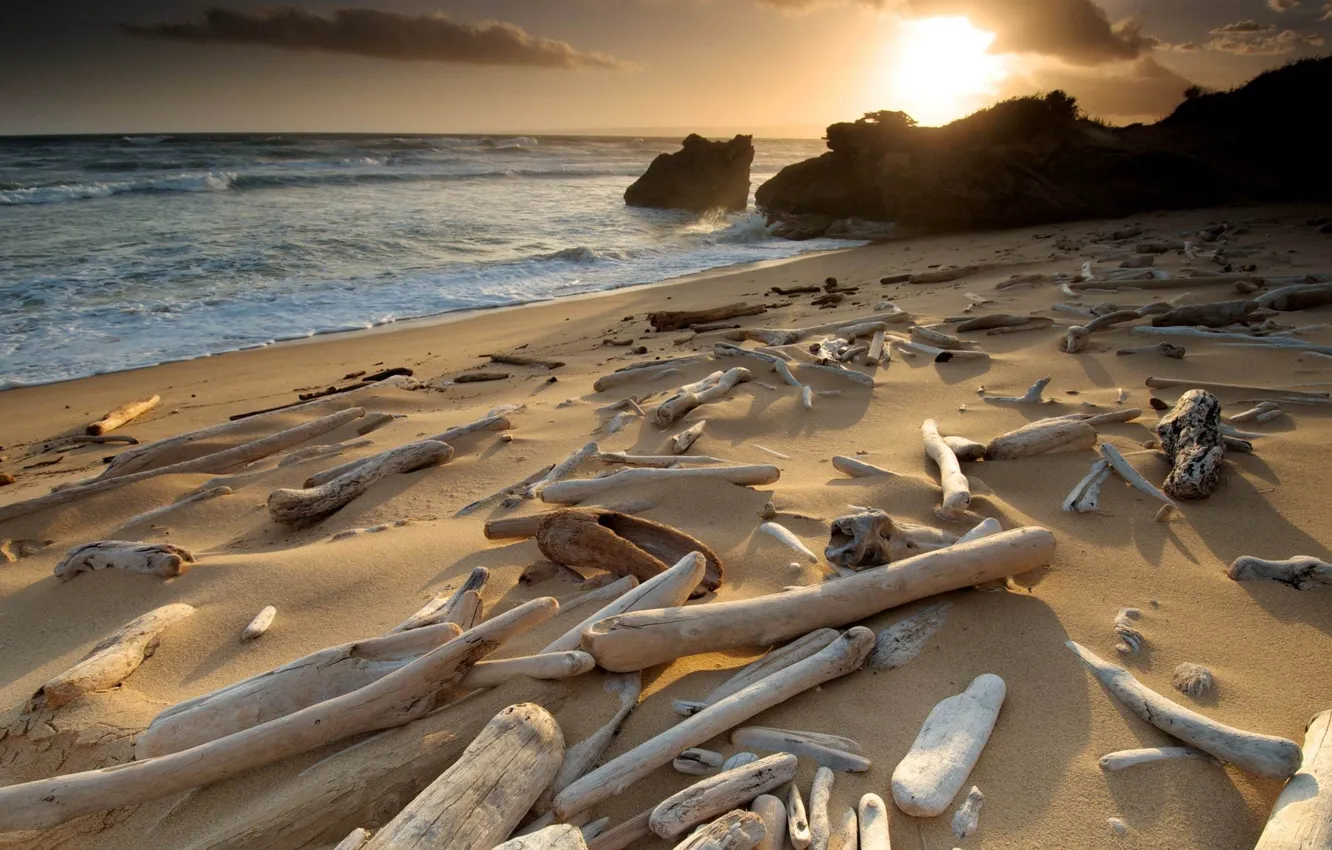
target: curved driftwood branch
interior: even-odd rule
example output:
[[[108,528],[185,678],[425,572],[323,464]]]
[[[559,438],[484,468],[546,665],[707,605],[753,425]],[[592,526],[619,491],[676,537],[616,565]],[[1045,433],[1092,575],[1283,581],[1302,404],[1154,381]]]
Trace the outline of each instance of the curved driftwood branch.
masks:
[[[873,633],[856,626],[814,656],[773,674],[688,718],[668,730],[621,755],[573,783],[556,797],[553,808],[558,818],[567,818],[621,792],[656,768],[669,763],[686,749],[696,746],[759,713],[813,687],[858,669],[872,646]]]
[[[374,835],[364,850],[416,850],[434,845],[445,836],[450,850],[491,850],[510,835],[558,769],[564,754],[564,739],[557,721],[542,707],[526,703],[502,710],[480,733],[455,764],[418,795],[411,803]]]
[[[1241,581],[1257,579],[1266,579],[1276,581],[1301,591],[1332,584],[1332,564],[1307,555],[1297,555],[1285,560],[1266,560],[1251,556],[1243,556],[1234,560],[1227,573],[1232,580]]]
[[[54,575],[62,582],[69,581],[82,573],[108,569],[113,569],[159,576],[169,578],[184,574],[195,561],[194,556],[183,548],[169,544],[154,544],[110,540],[85,544],[71,549],[54,569]]]
[[[737,647],[774,645],[817,629],[852,624],[885,610],[932,595],[1016,575],[1048,562],[1055,549],[1055,535],[1039,527],[1026,527],[910,558],[885,567],[875,568],[825,584],[753,598],[692,607],[630,613],[595,623],[584,632],[582,647],[593,654],[604,669],[621,672],[642,669],[686,655]]]
[[[107,413],[100,419],[88,425],[85,430],[87,435],[96,436],[104,435],[139,417],[157,407],[161,400],[159,395],[154,394],[150,397],[118,406]]]
[[[458,589],[449,593],[437,594],[413,615],[392,629],[390,633],[396,633],[444,622],[456,623],[465,630],[470,629],[479,620],[481,609],[481,594],[490,579],[490,571],[484,567],[476,567]]]
[[[1287,783],[1278,797],[1268,821],[1254,850],[1329,850],[1332,846],[1332,742],[1329,738],[1329,730],[1332,726],[1332,710],[1324,710],[1313,717],[1306,730],[1302,763],[1299,770]]]
[[[1070,641],[1065,644],[1075,653],[1112,695],[1143,720],[1169,734],[1223,761],[1262,776],[1280,779],[1290,778],[1299,767],[1301,755],[1299,746],[1292,741],[1277,737],[1242,731],[1210,719],[1179,705],[1141,684],[1124,668],[1105,661],[1077,643]]]
[[[774,673],[817,654],[839,637],[835,629],[818,629],[768,653],[740,670],[712,691],[701,701],[674,700],[673,705],[678,714],[688,717]]]
[[[1006,693],[1005,681],[993,674],[983,674],[972,681],[963,693],[943,700],[931,711],[907,756],[899,763],[893,773],[892,790],[895,801],[904,812],[915,817],[934,817],[945,811],[967,780],[990,736]]]
[[[670,480],[720,480],[744,486],[771,484],[778,480],[781,471],[776,467],[769,465],[751,465],[745,466],[672,469],[629,469],[602,478],[565,481],[548,486],[542,493],[542,499],[548,503],[573,504],[597,497],[609,490],[631,484],[635,485]]]
[[[952,449],[942,438],[935,420],[927,419],[922,423],[921,432],[926,454],[938,465],[943,492],[942,511],[946,516],[957,516],[969,507],[971,497],[968,480],[962,472],[957,458]]]
[[[436,707],[435,698],[456,683],[471,665],[506,640],[553,615],[558,605],[549,598],[535,600],[493,619],[366,687],[249,729],[183,751],[141,761],[0,788],[0,830],[48,828],[86,814],[139,803],[218,781],[358,733],[399,726],[420,718]]]
[[[639,585],[634,577],[627,577],[616,582],[617,586],[623,582],[626,590],[611,603],[597,611],[543,649],[543,653],[579,648],[584,631],[595,622],[632,611],[649,610],[662,606],[671,607],[683,604],[693,592],[705,574],[707,563],[701,553],[690,553],[666,570]]]
[[[721,586],[723,567],[717,555],[702,542],[673,527],[609,510],[568,508],[546,514],[537,530],[536,541],[542,554],[552,562],[575,567],[587,567],[606,571],[619,575],[633,575],[643,582],[654,577],[691,552],[701,553],[709,564],[701,588],[714,591]]]
[[[1184,758],[1196,758],[1214,760],[1206,753],[1192,747],[1155,747],[1126,750],[1113,752],[1101,757],[1098,762],[1101,769],[1108,772],[1115,772],[1135,766],[1166,760]]]
[[[795,368],[799,371],[818,374],[831,375],[851,381],[871,389],[875,386],[873,376],[845,367],[813,363],[797,363]]]
[[[861,755],[862,749],[856,741],[834,735],[760,727],[745,727],[732,732],[730,737],[733,745],[749,750],[764,752],[787,753],[804,758],[808,758],[820,765],[836,771],[859,773],[869,771],[871,760]]]
[[[354,470],[317,487],[299,490],[281,489],[271,492],[267,503],[269,514],[274,521],[287,524],[321,519],[339,510],[361,495],[373,484],[384,478],[446,463],[454,456],[452,446],[434,441],[423,441],[395,448],[379,455]]]
[[[649,819],[649,827],[657,836],[667,839],[677,838],[692,827],[733,809],[748,805],[757,797],[795,779],[797,757],[789,753],[779,753],[706,778],[673,795],[657,805]]]
[[[88,693],[110,689],[121,683],[155,652],[162,632],[175,623],[193,614],[195,610],[193,606],[177,603],[155,609],[135,619],[95,645],[82,661],[46,682],[32,697],[28,705],[29,710],[58,709]]]

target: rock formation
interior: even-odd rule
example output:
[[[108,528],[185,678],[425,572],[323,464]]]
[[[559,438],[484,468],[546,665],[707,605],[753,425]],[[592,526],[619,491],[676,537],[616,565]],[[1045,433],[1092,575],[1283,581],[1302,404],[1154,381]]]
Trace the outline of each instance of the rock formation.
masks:
[[[657,156],[643,175],[625,191],[625,202],[631,206],[676,209],[699,212],[720,208],[730,211],[744,210],[747,206],[750,186],[750,169],[754,156],[752,136],[740,135],[729,141],[711,141],[692,133],[684,141],[681,151]]]

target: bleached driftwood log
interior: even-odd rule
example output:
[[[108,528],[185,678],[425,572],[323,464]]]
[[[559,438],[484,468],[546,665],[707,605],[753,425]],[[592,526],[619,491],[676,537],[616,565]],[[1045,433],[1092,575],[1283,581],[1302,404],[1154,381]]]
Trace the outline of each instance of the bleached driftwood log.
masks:
[[[69,581],[82,573],[108,569],[121,570],[169,578],[184,574],[195,561],[194,555],[183,548],[169,544],[152,544],[129,541],[108,540],[84,544],[70,550],[54,569],[54,575],[62,582]]]
[[[542,499],[548,503],[565,504],[575,504],[601,495],[609,490],[631,484],[636,485],[660,481],[689,480],[720,480],[743,486],[761,485],[774,483],[780,476],[780,469],[770,465],[747,465],[742,466],[671,469],[627,469],[602,478],[565,481],[548,486],[542,493]]]
[[[1193,389],[1183,394],[1172,408],[1160,421],[1156,429],[1162,448],[1172,460],[1172,469],[1162,486],[1165,493],[1179,499],[1200,499],[1210,495],[1217,485],[1225,451],[1221,429],[1220,401],[1209,392]]]
[[[1332,711],[1324,710],[1313,717],[1306,730],[1302,761],[1299,771],[1289,779],[1279,796],[1267,823],[1254,850],[1332,850],[1332,743],[1329,739],[1329,730],[1332,726]]]
[[[944,436],[943,440],[954,453],[959,461],[964,462],[980,460],[985,458],[986,446],[982,444],[964,437],[956,436]]]
[[[110,689],[121,683],[156,651],[162,632],[175,623],[193,614],[195,610],[193,606],[177,603],[155,609],[133,620],[95,645],[79,663],[49,680],[33,695],[28,704],[29,710],[56,710],[86,694]]]
[[[952,821],[952,829],[955,836],[960,840],[968,837],[978,828],[979,815],[984,803],[984,796],[977,787],[973,785],[963,803],[956,812]]]
[[[49,828],[79,816],[143,802],[214,782],[356,734],[403,725],[424,716],[436,707],[435,699],[457,682],[471,665],[509,639],[553,615],[558,606],[552,598],[534,600],[490,620],[410,664],[365,687],[249,729],[183,751],[141,761],[0,788],[0,830]]]
[[[730,738],[733,745],[760,752],[788,753],[803,758],[808,758],[821,765],[837,771],[858,773],[868,771],[872,762],[862,755],[863,750],[857,742],[844,737],[813,732],[796,731],[762,727],[743,727],[732,732]]]
[[[877,794],[867,793],[860,798],[858,809],[859,837],[860,850],[890,850],[889,818],[886,804]]]
[[[595,660],[588,654],[577,650],[567,651],[479,662],[471,668],[458,685],[459,690],[471,690],[494,687],[519,676],[541,679],[559,679],[575,677],[591,671],[595,666]]]
[[[703,590],[717,590],[722,582],[723,566],[717,555],[704,543],[673,527],[609,510],[568,508],[550,512],[542,521],[535,536],[538,547],[545,557],[558,564],[604,570],[619,575],[633,575],[642,582],[654,577],[691,552],[701,553],[707,562],[708,568],[701,586]]]
[[[818,767],[812,782],[808,810],[812,850],[828,850],[832,829],[829,806],[834,780],[834,773],[826,767]]]
[[[1176,288],[1227,285],[1233,285],[1237,282],[1244,281],[1260,284],[1264,283],[1264,278],[1250,275],[1214,275],[1208,276],[1165,278],[1106,280],[1097,279],[1068,283],[1068,287],[1076,291],[1091,290],[1110,290],[1133,289],[1152,290]]]
[[[637,780],[672,760],[687,748],[696,746],[759,713],[813,687],[857,670],[872,646],[873,633],[856,626],[817,654],[772,675],[708,707],[661,734],[628,751],[573,783],[555,798],[554,807],[557,817],[565,818],[622,792]]]
[[[559,462],[554,465],[543,477],[529,486],[522,496],[527,499],[539,498],[542,492],[546,487],[567,477],[571,474],[584,462],[600,452],[599,445],[595,442],[591,442],[572,452]]]
[[[943,490],[942,511],[947,516],[958,516],[969,507],[971,497],[968,480],[962,472],[957,458],[952,449],[942,438],[935,420],[927,419],[922,423],[921,432],[926,453],[939,467],[941,484]]]
[[[885,567],[871,569],[830,583],[748,599],[712,603],[691,608],[635,612],[594,623],[585,630],[582,644],[605,669],[620,672],[643,669],[681,656],[743,646],[770,646],[820,628],[847,625],[896,606],[939,593],[1019,574],[1048,562],[1055,549],[1055,535],[1040,527],[1025,527],[1004,532],[983,539],[910,558]]]
[[[536,811],[543,814],[549,810],[551,801],[556,795],[590,770],[606,750],[631,712],[636,708],[642,689],[641,673],[618,674],[608,677],[603,686],[606,692],[616,694],[620,700],[619,708],[606,723],[580,742],[567,749],[559,769],[554,778],[542,792],[535,806]]]
[[[407,473],[449,462],[453,455],[453,448],[447,444],[434,441],[421,441],[386,451],[354,470],[317,487],[299,490],[278,488],[268,496],[267,505],[270,516],[276,522],[290,524],[321,519],[339,510],[364,493],[371,485],[391,475]]]
[[[892,789],[895,803],[906,813],[915,817],[934,817],[945,811],[965,782],[979,758],[997,719],[1006,691],[1004,681],[994,674],[983,674],[972,681],[963,693],[941,701],[929,714],[911,749],[893,772]]]
[[[762,794],[755,798],[751,805],[750,810],[761,818],[766,833],[762,841],[756,846],[756,850],[785,850],[787,841],[788,829],[786,808],[778,797],[768,794]]]
[[[986,460],[1011,460],[1058,452],[1082,450],[1094,447],[1097,440],[1097,434],[1094,427],[1082,421],[1058,421],[1050,423],[1033,423],[995,438],[987,445]]]
[[[1290,740],[1236,729],[1212,720],[1179,705],[1141,684],[1125,668],[1105,661],[1075,642],[1069,641],[1065,645],[1075,653],[1111,694],[1141,719],[1163,731],[1223,761],[1261,776],[1284,779],[1294,774],[1299,767],[1301,755],[1299,746]]]
[[[1103,443],[1097,448],[1102,457],[1120,477],[1140,491],[1162,501],[1165,505],[1156,515],[1156,521],[1165,521],[1178,507],[1166,494],[1146,480],[1126,459],[1115,447],[1107,443]]]
[[[798,759],[791,753],[779,753],[763,759],[708,777],[669,797],[656,806],[649,820],[649,826],[657,836],[667,839],[677,838],[692,827],[733,809],[749,805],[756,797],[794,780]]]
[[[269,605],[262,609],[244,628],[241,635],[242,641],[248,641],[256,639],[264,634],[271,626],[276,616],[277,610],[275,606]]]
[[[417,796],[407,807],[375,834],[364,850],[415,850],[433,845],[444,837],[450,850],[491,850],[508,837],[555,774],[564,755],[564,739],[557,721],[544,709],[531,703],[506,708],[487,725],[454,765]]]
[[[908,353],[926,355],[935,363],[944,363],[956,360],[989,360],[989,353],[979,350],[948,350],[917,342],[894,339],[891,345]]]
[[[1110,464],[1105,460],[1098,460],[1092,465],[1091,470],[1085,477],[1078,482],[1066,498],[1061,509],[1065,511],[1081,513],[1096,512],[1099,508],[1099,494],[1101,486],[1111,473]]]
[[[571,824],[557,824],[548,826],[536,832],[515,837],[501,844],[495,846],[494,850],[587,850],[588,845],[585,840],[583,831]]]
[[[762,657],[743,668],[712,691],[702,701],[674,700],[673,705],[678,714],[690,716],[749,686],[774,673],[817,654],[838,638],[837,630],[824,628],[813,631],[785,645],[769,652]]]
[[[1207,753],[1192,747],[1153,747],[1126,750],[1113,752],[1101,757],[1098,762],[1101,769],[1108,772],[1115,772],[1138,765],[1179,758],[1196,758],[1214,760]]]
[[[452,445],[454,441],[470,434],[482,431],[496,431],[509,430],[512,426],[510,420],[503,416],[489,415],[470,423],[452,428],[423,440],[448,443]],[[351,461],[313,475],[304,482],[305,487],[316,487],[367,464],[378,456],[373,455]],[[361,445],[368,445],[371,441],[362,441],[358,443],[345,444],[342,448],[351,448]]]
[[[158,406],[161,400],[159,395],[155,394],[149,397],[122,405],[112,409],[98,420],[88,425],[85,430],[87,435],[96,436],[104,435],[141,416]]]
[[[793,533],[783,525],[771,521],[762,523],[759,527],[759,531],[769,535],[800,555],[807,561],[814,564],[819,563],[819,557],[811,550]]]
[[[481,608],[481,594],[490,579],[490,571],[484,567],[476,567],[458,589],[449,593],[437,594],[415,613],[389,632],[396,633],[444,622],[456,623],[464,630],[470,629],[479,619]]]
[[[987,403],[1000,404],[1044,404],[1043,393],[1044,389],[1051,381],[1052,377],[1043,377],[1035,382],[1023,396],[982,396],[982,400]]]
[[[958,542],[957,536],[929,527],[903,523],[899,525],[886,512],[871,509],[832,520],[829,543],[823,555],[830,563],[854,569],[880,566],[919,554],[945,548]]]
[[[681,454],[688,450],[702,434],[707,424],[707,419],[698,421],[686,429],[676,434],[671,438],[672,450],[677,454]]]
[[[650,412],[650,420],[659,428],[665,428],[682,418],[690,411],[700,406],[717,401],[725,397],[736,385],[752,380],[752,373],[742,367],[735,367],[716,377],[711,376],[703,381],[682,387]]]
[[[621,464],[633,467],[666,468],[678,465],[684,466],[693,465],[710,465],[723,464],[732,462],[723,459],[707,456],[675,455],[632,455],[625,452],[600,452],[594,458],[601,462],[611,464]]]
[[[674,850],[751,850],[758,845],[765,835],[763,822],[755,813],[741,810],[735,810],[698,829],[675,846]]]
[[[149,510],[134,517],[121,524],[118,531],[128,529],[151,522],[186,505],[205,501],[224,496],[232,495],[233,491],[231,487],[220,486],[206,489],[188,496],[168,505]]]
[[[1165,389],[1182,387],[1205,390],[1211,392],[1232,392],[1250,395],[1255,394],[1276,395],[1289,398],[1320,399],[1332,399],[1332,394],[1319,391],[1304,391],[1291,388],[1250,386],[1179,378],[1159,377],[1148,377],[1145,382],[1146,387],[1157,389]]]
[[[949,602],[941,602],[921,609],[912,615],[882,630],[877,637],[875,650],[868,661],[873,668],[883,670],[895,669],[906,664],[918,656],[928,641],[946,621],[952,606]]]
[[[617,386],[646,378],[655,379],[663,372],[673,370],[678,373],[677,367],[712,359],[705,353],[674,358],[643,362],[620,368],[614,373],[600,377],[593,383],[594,391],[602,392]]]
[[[362,850],[371,837],[371,832],[363,828],[356,828],[334,847],[334,850]]]
[[[834,456],[831,461],[834,468],[852,477],[869,477],[883,475],[895,475],[895,473],[850,457],[840,456]]]
[[[1228,569],[1228,577],[1237,581],[1264,579],[1276,581],[1301,591],[1332,584],[1332,565],[1313,556],[1297,555],[1284,560],[1266,560],[1251,556],[1243,556],[1235,560]]]
[[[601,608],[543,649],[542,654],[546,653],[579,648],[584,631],[594,623],[629,612],[682,605],[698,586],[706,571],[706,559],[699,553],[690,553],[666,570],[641,584],[633,577],[622,578],[614,584],[626,583],[624,592],[605,607]]]
[[[722,755],[714,751],[697,748],[689,748],[684,751],[672,761],[672,768],[678,772],[688,775],[710,775],[725,764],[726,758]]]
[[[997,518],[986,518],[956,540],[953,545],[970,542],[994,535],[1003,531],[1002,525]]]
[[[1272,401],[1265,401],[1258,404],[1251,408],[1228,417],[1228,422],[1234,424],[1238,424],[1258,419],[1265,414],[1281,410],[1279,403]]]

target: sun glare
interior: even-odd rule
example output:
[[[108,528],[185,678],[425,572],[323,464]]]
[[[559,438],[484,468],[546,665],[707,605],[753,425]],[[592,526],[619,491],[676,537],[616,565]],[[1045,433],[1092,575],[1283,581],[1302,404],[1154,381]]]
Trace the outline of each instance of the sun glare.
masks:
[[[888,78],[889,87],[887,108],[906,112],[923,125],[940,125],[959,118],[989,103],[997,95],[999,85],[1008,73],[1003,58],[986,52],[996,36],[976,28],[964,17],[922,19],[905,22],[890,59]]]

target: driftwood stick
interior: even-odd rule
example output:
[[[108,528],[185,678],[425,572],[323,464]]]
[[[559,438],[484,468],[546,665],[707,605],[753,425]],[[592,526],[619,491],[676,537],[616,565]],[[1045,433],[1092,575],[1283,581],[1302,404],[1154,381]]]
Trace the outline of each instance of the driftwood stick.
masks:
[[[1090,280],[1066,284],[1069,288],[1076,291],[1093,290],[1112,290],[1133,289],[1152,290],[1208,286],[1231,285],[1241,281],[1263,284],[1264,278],[1250,275],[1217,275],[1193,277],[1114,280]]]
[[[555,798],[554,807],[557,817],[565,818],[618,794],[655,769],[668,763],[686,749],[700,744],[755,715],[815,686],[857,670],[873,645],[873,633],[856,626],[818,654],[778,672],[722,700],[596,769],[568,787]]]
[[[595,666],[595,660],[586,653],[575,650],[490,661],[482,661],[473,666],[458,686],[461,690],[471,690],[495,687],[519,676],[542,679],[557,679],[570,678],[590,672]]]
[[[799,554],[810,563],[818,564],[820,559],[818,555],[805,546],[803,542],[786,527],[774,522],[764,522],[759,527],[759,531],[767,534]]]
[[[808,811],[811,837],[811,850],[828,850],[832,829],[829,807],[835,774],[826,767],[819,767],[816,771],[811,787]]]
[[[1098,437],[1094,427],[1083,421],[1056,421],[1048,423],[1037,422],[996,437],[987,445],[986,460],[1012,460],[1052,453],[1088,449],[1094,447]]]
[[[155,609],[135,619],[95,645],[80,663],[49,680],[33,695],[28,705],[29,710],[58,709],[88,693],[107,690],[121,683],[155,652],[162,632],[175,623],[193,614],[194,606],[176,603]]]
[[[1051,381],[1052,377],[1043,377],[1035,382],[1023,396],[982,396],[982,400],[987,403],[998,404],[1040,404],[1045,403],[1042,395],[1045,388]]]
[[[600,452],[594,458],[601,462],[611,464],[619,464],[636,467],[657,468],[667,468],[678,464],[682,466],[693,465],[708,465],[723,464],[732,462],[723,459],[707,456],[675,455],[632,455],[625,452]]]
[[[0,788],[0,830],[48,828],[86,814],[139,803],[217,781],[358,733],[399,726],[422,717],[435,707],[434,697],[457,682],[471,665],[506,640],[550,617],[558,606],[552,599],[537,599],[493,619],[364,688],[246,730],[181,752],[107,768]]]
[[[1140,491],[1163,502],[1164,506],[1158,513],[1156,519],[1162,521],[1168,519],[1171,512],[1178,510],[1178,506],[1163,492],[1145,479],[1114,446],[1103,442],[1098,449],[1101,455],[1116,473],[1128,483]]]
[[[788,834],[792,845],[799,850],[806,850],[812,843],[812,835],[805,805],[797,784],[793,782],[789,787],[787,800],[788,828]]]
[[[695,552],[687,555],[668,569],[640,584],[621,579],[614,584],[624,586],[625,590],[613,602],[597,611],[541,651],[545,653],[578,648],[586,628],[603,619],[629,612],[682,605],[696,588],[706,572],[707,562],[701,553]]]
[[[583,462],[599,453],[600,449],[597,443],[591,442],[572,452],[552,467],[548,473],[528,487],[522,497],[528,499],[534,499],[539,497],[546,487],[567,477],[579,467]]]
[[[899,763],[893,774],[892,789],[895,802],[905,813],[917,817],[934,817],[946,810],[967,779],[979,758],[997,719],[1006,691],[1004,680],[994,674],[983,674],[972,681],[963,693],[944,699],[931,711],[907,756]]]
[[[723,399],[737,384],[752,381],[752,373],[742,367],[736,367],[725,372],[718,378],[701,387],[697,384],[682,387],[659,405],[650,413],[649,418],[659,428],[665,428],[682,418],[690,411],[697,407]]]
[[[620,702],[619,708],[605,724],[577,744],[568,748],[559,769],[551,783],[544,789],[535,806],[536,811],[543,814],[549,810],[551,801],[556,795],[590,770],[605,752],[629,715],[637,706],[642,689],[641,673],[619,674],[608,677],[604,685],[604,691],[618,695]]]
[[[1184,758],[1196,758],[1213,760],[1208,754],[1192,747],[1177,747],[1158,747],[1134,749],[1113,752],[1101,757],[1098,762],[1101,769],[1108,772],[1116,772],[1130,767],[1164,760]]]
[[[396,633],[418,628],[440,622],[454,622],[466,630],[473,626],[479,613],[479,605],[475,611],[467,612],[472,606],[464,604],[463,597],[469,592],[477,594],[478,601],[490,578],[490,571],[484,567],[476,567],[458,589],[447,594],[438,594],[404,622],[393,628],[389,633]]]
[[[154,394],[150,397],[122,405],[111,410],[100,419],[88,425],[84,431],[88,436],[99,436],[104,435],[141,416],[158,406],[161,400],[159,395]]]
[[[812,363],[797,363],[796,367],[798,371],[818,374],[831,375],[855,382],[870,389],[874,389],[874,377],[846,367]]]
[[[700,420],[688,428],[674,435],[671,439],[672,451],[677,454],[681,454],[688,450],[702,434],[708,420]]]
[[[748,465],[743,466],[667,469],[636,468],[624,470],[602,478],[565,481],[550,485],[542,492],[542,501],[559,504],[575,504],[601,495],[607,491],[630,484],[636,485],[662,481],[710,479],[724,481],[743,486],[771,484],[778,480],[781,471],[776,467],[769,465]]]
[[[1297,555],[1284,560],[1266,560],[1251,556],[1243,556],[1232,562],[1227,574],[1234,581],[1265,579],[1276,581],[1301,591],[1332,584],[1332,565],[1320,559],[1305,555]]]
[[[648,822],[653,809],[649,809],[639,813],[633,818],[605,832],[592,841],[588,843],[588,850],[625,850],[635,845],[639,841],[652,835]]]
[[[890,471],[853,458],[842,456],[834,456],[831,461],[834,468],[854,478],[897,474]]]
[[[454,765],[433,782],[370,840],[365,850],[412,850],[433,845],[439,837],[447,836],[447,846],[452,850],[490,850],[507,838],[557,771],[564,754],[564,739],[557,721],[541,706],[526,704],[506,708],[487,725]]]
[[[69,581],[82,573],[108,569],[120,570],[169,578],[184,574],[195,561],[195,557],[185,549],[169,544],[149,544],[130,541],[106,540],[81,545],[70,550],[54,569],[54,575],[62,582]]]
[[[1313,717],[1306,730],[1301,768],[1288,781],[1279,796],[1267,823],[1254,850],[1329,850],[1332,846],[1332,743],[1329,739],[1329,730],[1332,726],[1332,711],[1324,710]]]
[[[386,451],[354,470],[317,487],[298,490],[279,489],[272,492],[267,501],[268,512],[275,522],[290,524],[321,519],[339,510],[361,495],[373,484],[384,478],[446,463],[453,457],[453,448],[447,444],[434,441],[421,441]]]
[[[1210,719],[1179,705],[1141,684],[1125,668],[1105,661],[1075,642],[1069,641],[1065,645],[1075,653],[1112,695],[1141,719],[1163,731],[1223,761],[1261,776],[1279,779],[1290,778],[1299,767],[1302,752],[1292,740],[1242,731]]]
[[[482,431],[503,431],[512,428],[509,418],[497,415],[489,415],[468,424],[451,428],[434,436],[424,438],[424,440],[453,444],[457,440],[470,434]],[[377,456],[370,456],[351,461],[316,474],[305,481],[304,487],[318,486],[360,467],[373,460]],[[343,448],[351,448],[361,444],[369,444],[369,440],[359,443],[346,444]]]
[[[985,458],[986,445],[964,437],[956,436],[946,436],[942,438],[960,462],[977,461]]]
[[[317,445],[288,452],[278,461],[277,468],[283,468],[315,459],[340,456],[344,451],[373,445],[375,441],[368,439],[354,441]],[[314,475],[311,480],[318,479],[316,483],[320,483],[360,464],[364,459],[333,468],[339,471],[335,474],[328,474],[332,470]],[[307,483],[307,486],[315,486]],[[320,477],[327,475],[327,478]]]
[[[871,760],[859,754],[861,750],[856,742],[834,735],[760,727],[744,727],[731,733],[731,743],[748,751],[788,753],[809,759],[820,765],[836,771],[861,773],[870,770]]]
[[[584,632],[583,645],[605,669],[620,672],[642,669],[686,655],[744,646],[769,646],[821,628],[846,625],[916,599],[1018,574],[1047,563],[1055,548],[1055,536],[1041,527],[1028,527],[1011,530],[979,540],[920,555],[823,584],[754,598],[714,603],[693,608],[635,612],[595,623]]]
[[[530,485],[544,477],[554,466],[550,465],[529,476],[516,484],[510,485],[480,499],[474,501],[465,506],[455,513],[455,517],[467,516],[486,504],[496,499],[510,497],[515,494],[525,492]]]
[[[1111,472],[1109,463],[1105,460],[1098,460],[1093,464],[1089,473],[1076,484],[1064,501],[1062,507],[1063,511],[1083,513],[1094,512],[1099,509],[1099,491],[1102,484],[1109,476]]]
[[[930,639],[946,622],[952,606],[947,602],[940,602],[921,609],[910,616],[882,630],[876,640],[876,647],[869,662],[873,668],[884,670],[894,669],[904,665],[917,657]]]
[[[487,521],[483,532],[488,540],[519,539],[527,539],[535,536],[542,520],[551,512],[547,512],[527,516],[501,518]],[[606,510],[623,514],[634,515],[652,510],[658,505],[653,501],[640,499],[621,502],[608,506]]]
[[[797,757],[789,753],[779,753],[703,779],[658,804],[649,819],[649,827],[657,836],[667,839],[677,838],[694,826],[733,809],[748,805],[757,797],[793,780],[796,772]]]
[[[521,835],[495,846],[494,850],[587,850],[584,832],[572,824],[558,824],[548,826],[536,832]]]
[[[859,839],[859,850],[890,850],[889,817],[885,802],[877,794],[867,793],[860,798],[858,809]]]
[[[1144,382],[1147,387],[1157,389],[1165,389],[1183,387],[1191,389],[1199,389],[1215,392],[1234,392],[1248,395],[1257,394],[1275,395],[1292,398],[1323,399],[1332,398],[1332,394],[1325,392],[1303,391],[1289,388],[1269,387],[1261,387],[1204,381],[1182,378],[1150,377]]]
[[[921,432],[926,454],[938,465],[943,490],[942,511],[946,516],[957,516],[968,508],[971,497],[968,479],[961,471],[957,457],[941,436],[936,421],[928,418],[922,423]]]
[[[779,648],[775,649],[743,668],[712,691],[702,701],[674,700],[673,705],[678,714],[690,716],[768,676],[816,654],[832,643],[838,636],[837,630],[824,628],[815,630]]]

